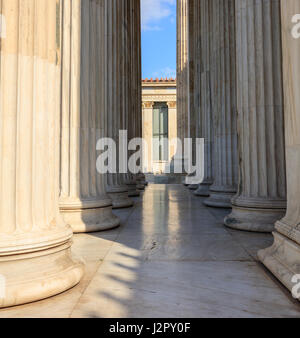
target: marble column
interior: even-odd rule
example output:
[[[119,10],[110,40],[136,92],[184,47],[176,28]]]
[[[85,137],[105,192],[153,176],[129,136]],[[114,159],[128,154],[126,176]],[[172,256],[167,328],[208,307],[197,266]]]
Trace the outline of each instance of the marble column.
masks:
[[[122,113],[122,109],[121,105],[122,101],[121,97],[122,91],[121,61],[123,57],[121,50],[123,22],[120,16],[125,14],[121,12],[121,8],[124,4],[124,0],[105,0],[105,34],[107,41],[104,49],[105,51],[105,62],[106,66],[105,71],[105,101],[106,137],[113,139],[119,149],[119,132],[121,127],[120,120],[120,116]],[[124,208],[133,206],[133,202],[128,195],[128,187],[122,181],[121,175],[118,173],[108,173],[106,183],[106,190],[113,203],[113,208]],[[119,158],[117,155],[117,170],[119,170]]]
[[[122,90],[124,98],[122,105],[123,117],[120,121],[121,125],[121,129],[125,130],[129,133],[130,116],[132,116],[133,112],[130,107],[131,100],[136,99],[135,92],[132,92],[132,81],[131,76],[132,76],[135,84],[139,83],[140,87],[140,78],[136,72],[136,68],[141,64],[141,59],[136,60],[131,58],[131,50],[134,49],[137,53],[141,53],[141,46],[137,46],[134,42],[135,34],[141,33],[141,29],[135,27],[136,22],[135,19],[139,9],[139,0],[132,1],[126,0],[123,3],[123,11],[124,15],[122,15],[123,29],[126,33],[126,36],[123,45],[123,52],[121,53],[122,57],[120,61],[121,63],[125,61],[127,56],[128,62],[124,64],[122,79],[124,77],[124,81],[122,84]],[[138,183],[136,178],[128,172],[125,176],[121,174],[121,181],[127,188],[129,197],[135,197],[140,195],[140,190],[138,190]]]
[[[177,80],[177,122],[178,138],[182,144],[182,149],[184,153],[184,150],[184,139],[189,137],[188,132],[188,122],[189,100],[188,102],[189,93],[188,60],[188,35],[189,31],[188,20],[188,4],[189,6],[188,0],[177,0]],[[184,172],[184,165],[185,161],[183,153],[180,157],[177,153],[175,161],[180,161]],[[183,179],[183,183],[185,183],[185,179]]]
[[[295,24],[300,20],[291,21],[295,14],[300,14],[300,0],[290,0],[281,2],[282,41],[283,47],[283,77],[286,143],[285,145],[286,153],[287,177],[287,211],[284,218],[276,223],[276,231],[273,233],[274,237],[274,242],[273,246],[258,253],[258,257],[269,270],[291,291],[299,279],[293,280],[293,277],[300,274],[300,186],[300,84],[300,42],[299,27]]]
[[[210,189],[210,197],[204,202],[207,206],[231,208],[231,199],[237,191],[238,172],[237,149],[237,119],[236,96],[235,35],[235,0],[223,0],[221,1],[214,1],[212,5],[212,27],[214,27],[212,39],[212,53],[211,57],[212,63],[212,107],[214,134],[213,138],[214,146],[213,160],[214,162],[214,182]]]
[[[211,39],[213,30],[212,21],[212,15],[211,11],[212,7],[212,1],[208,0],[200,0],[197,6],[199,12],[196,12],[196,16],[200,22],[198,23],[199,36],[197,40],[198,58],[199,61],[197,71],[199,79],[198,97],[199,107],[197,119],[198,121],[197,125],[198,129],[197,136],[204,139],[204,180],[199,184],[198,188],[195,192],[196,196],[208,197],[210,194],[210,188],[213,183],[213,160],[212,162],[213,151],[212,143],[213,137],[212,108],[211,102],[212,98],[211,83],[211,59],[212,53],[210,53],[212,46]]]
[[[130,6],[131,10],[130,15],[130,30],[131,34],[130,39],[131,39],[130,48],[131,61],[130,66],[130,88],[131,96],[130,105],[129,128],[129,135],[130,139],[142,137],[142,101],[141,82],[142,78],[141,71],[141,35],[140,0],[135,0],[130,2]],[[136,189],[141,193],[145,188],[146,181],[145,180],[145,175],[141,172],[136,174],[130,173],[130,178],[131,176],[136,184]],[[131,150],[129,154],[130,157],[133,153]]]
[[[169,101],[168,103],[167,101],[169,119],[168,124],[168,129],[169,139],[171,140],[176,138],[177,136],[177,105],[176,101]],[[171,166],[172,170],[171,173],[174,172],[174,168],[172,168],[172,167],[174,163],[174,158],[176,149],[171,146],[170,149],[170,153],[169,155],[171,159],[172,157]]]
[[[195,11],[197,6],[197,2],[193,0],[188,0],[188,37],[187,41],[188,55],[187,71],[188,81],[187,89],[188,93],[187,95],[188,107],[187,126],[188,132],[187,136],[192,140],[192,149],[191,156],[194,163],[196,156],[196,144],[195,142],[197,125],[196,120],[197,115],[196,112],[198,111],[199,107],[197,100],[198,82],[196,70],[197,59],[196,55],[197,51],[196,41],[198,33],[198,22]],[[196,180],[195,173],[188,175],[191,181],[196,181],[191,184],[187,185],[190,190],[197,190],[199,184]]]
[[[200,123],[199,119],[200,111],[200,90],[200,75],[201,61],[200,54],[201,50],[200,39],[200,33],[201,35],[200,27],[201,23],[200,18],[200,9],[201,3],[198,1],[189,1],[189,37],[188,41],[189,49],[189,87],[190,85],[189,94],[189,108],[190,106],[189,115],[189,126],[190,136],[193,141],[193,153],[192,155],[193,159],[193,163],[195,163],[196,157],[196,143],[195,141],[196,137],[199,138],[200,132]],[[189,189],[194,191],[194,194],[197,190],[201,182],[196,180],[195,173],[193,179],[194,183],[189,186]]]
[[[281,24],[280,15],[280,0],[274,0],[258,1],[236,0],[237,46],[238,127],[239,131],[239,164],[240,178],[238,192],[232,201],[233,205],[233,212],[225,220],[225,224],[230,227],[241,230],[264,232],[271,232],[274,228],[274,222],[284,215],[286,204],[286,179],[284,139],[283,91],[282,78],[282,52],[280,28]]]
[[[135,58],[137,67],[136,68],[136,76],[135,78],[137,94],[136,100],[137,118],[138,123],[137,124],[137,137],[142,138],[142,132],[143,128],[142,123],[142,88],[141,84],[142,78],[142,66],[141,62],[142,58],[141,49],[142,48],[141,43],[141,5],[140,0],[136,0],[135,7],[135,25],[136,47],[136,54]],[[141,163],[141,172],[138,174],[137,179],[141,186],[141,188],[143,191],[148,184],[146,180],[145,174],[143,172],[143,167]]]
[[[83,272],[82,265],[74,262],[71,255],[72,229],[64,223],[59,214],[58,194],[59,196],[58,177],[60,106],[60,78],[61,50],[60,45],[61,1],[51,0],[1,0],[1,13],[6,19],[6,37],[1,39],[1,71],[0,80],[1,87],[0,103],[1,107],[0,122],[0,272],[6,286],[4,298],[0,298],[0,307],[8,307],[40,300],[60,293],[76,285],[81,279]]]
[[[153,141],[152,143],[153,135],[153,108],[154,104],[153,100],[148,102],[143,102],[142,106],[143,108],[143,138],[148,142],[147,147],[148,145],[148,153],[143,153],[143,167],[147,169],[145,170],[148,172],[153,172]],[[147,162],[147,167],[146,165]]]
[[[120,17],[122,30],[121,45],[120,75],[121,77],[121,97],[120,104],[121,102],[120,113],[120,129],[124,130],[129,131],[129,120],[131,112],[130,107],[131,92],[130,91],[130,64],[131,58],[130,54],[131,44],[131,32],[130,28],[131,24],[131,18],[130,13],[131,9],[130,0],[124,0],[120,3],[121,5],[121,13]],[[140,195],[136,187],[136,182],[128,173],[120,174],[121,184],[127,187],[129,197],[136,197]],[[124,151],[128,152],[127,146]]]
[[[125,55],[127,61],[126,64],[126,83],[125,87],[127,91],[126,99],[127,121],[127,125],[128,135],[129,141],[136,136],[135,129],[135,125],[136,121],[134,112],[136,108],[134,103],[135,95],[133,81],[135,77],[134,73],[136,68],[136,64],[134,62],[134,46],[133,44],[135,31],[134,24],[134,8],[136,5],[136,1],[130,1],[128,0],[126,4],[126,15],[127,35],[126,33],[127,49],[128,51]],[[128,189],[128,193],[129,197],[136,197],[140,196],[140,191],[137,187],[138,183],[136,179],[136,175],[131,174],[133,173],[128,172],[125,176],[125,182]],[[132,154],[128,151],[128,157]]]
[[[195,163],[196,157],[196,137],[198,133],[197,123],[199,106],[199,98],[198,94],[200,89],[198,75],[197,70],[197,66],[199,61],[199,57],[197,55],[197,42],[199,34],[199,23],[197,15],[198,11],[199,4],[193,0],[189,0],[188,5],[188,99],[188,136],[192,141],[191,164]],[[195,172],[187,175],[192,183],[188,185],[188,188],[193,191],[197,190],[200,182],[197,180]]]
[[[61,147],[60,209],[65,221],[72,226],[74,233],[101,231],[113,228],[119,225],[120,221],[112,212],[112,202],[105,190],[105,175],[98,173],[96,165],[97,155],[96,145],[98,140],[104,136],[104,118],[103,114],[104,90],[104,71],[105,67],[103,50],[105,37],[104,24],[104,0],[82,0],[70,1],[64,1],[63,39],[62,74],[62,102]]]

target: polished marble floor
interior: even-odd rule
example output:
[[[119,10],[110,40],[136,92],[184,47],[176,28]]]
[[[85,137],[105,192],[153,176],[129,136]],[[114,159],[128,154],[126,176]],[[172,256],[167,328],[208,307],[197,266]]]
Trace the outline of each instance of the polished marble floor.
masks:
[[[115,211],[122,220],[121,227],[112,231],[74,236],[73,255],[86,263],[86,275],[79,285],[65,293],[52,298],[32,304],[0,311],[0,317],[165,317],[300,317],[300,305],[272,276],[257,260],[256,251],[272,244],[272,235],[239,232],[226,229],[221,222],[229,211],[220,209],[211,209],[203,206],[201,198],[193,196],[191,192],[181,185],[149,185],[141,198],[136,199],[134,208]]]

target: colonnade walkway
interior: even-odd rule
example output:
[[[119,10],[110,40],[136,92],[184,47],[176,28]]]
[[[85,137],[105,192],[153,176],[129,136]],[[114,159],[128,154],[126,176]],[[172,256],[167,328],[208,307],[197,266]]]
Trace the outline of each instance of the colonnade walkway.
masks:
[[[201,198],[193,196],[189,190],[180,185],[149,185],[141,198],[137,199],[134,208],[115,211],[123,220],[120,228],[107,232],[75,235],[73,250],[75,258],[84,260],[86,267],[85,277],[79,285],[65,293],[43,301],[0,311],[0,317],[162,317],[300,317],[300,305],[256,259],[256,253],[259,249],[267,247],[272,243],[272,235],[232,231],[224,227],[222,221],[228,210],[212,209],[203,206]]]

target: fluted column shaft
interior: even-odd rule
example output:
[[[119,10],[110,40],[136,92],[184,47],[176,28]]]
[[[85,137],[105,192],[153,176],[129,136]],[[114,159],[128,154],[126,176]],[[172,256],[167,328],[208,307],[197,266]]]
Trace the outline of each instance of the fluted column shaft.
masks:
[[[134,3],[135,7],[134,8],[134,27],[135,41],[136,41],[134,49],[134,59],[133,61],[136,66],[135,69],[134,78],[136,94],[135,99],[135,107],[137,123],[136,126],[136,137],[142,138],[142,132],[143,128],[142,123],[142,88],[141,84],[142,76],[141,53],[141,4],[140,0],[136,0]],[[140,162],[141,170],[136,177],[137,182],[137,186],[140,190],[144,190],[147,185],[146,178],[143,172],[143,166]]]
[[[1,12],[6,19],[7,29],[6,38],[1,40],[1,88],[0,103],[1,107],[0,120],[0,241],[0,272],[6,282],[5,297],[0,299],[0,307],[13,306],[46,298],[64,291],[78,283],[83,273],[81,265],[73,262],[70,251],[72,236],[72,229],[64,223],[59,214],[58,199],[58,146],[60,115],[60,20],[61,2],[54,0],[1,0]]]
[[[195,15],[199,21],[199,29],[198,27],[199,34],[197,48],[199,51],[197,74],[199,81],[198,95],[199,107],[197,121],[198,119],[198,129],[197,136],[200,138],[204,138],[204,179],[195,192],[195,195],[200,196],[210,196],[210,187],[213,183],[213,163],[212,158],[213,154],[212,149],[213,133],[212,112],[211,71],[211,59],[212,53],[210,52],[212,47],[211,39],[213,31],[212,20],[212,1],[208,0],[200,0],[200,3],[197,3],[197,7],[199,11]]]
[[[131,112],[129,104],[131,96],[130,87],[130,71],[129,67],[130,63],[130,50],[131,46],[130,31],[130,24],[131,20],[130,13],[130,0],[123,0],[120,17],[121,23],[121,32],[122,36],[121,41],[121,56],[120,65],[121,69],[120,73],[121,79],[121,97],[120,104],[121,102],[120,113],[120,129],[126,130],[128,135],[129,129],[129,120]],[[122,185],[126,185],[128,190],[128,196],[131,197],[139,196],[139,193],[136,188],[136,182],[134,178],[128,172],[125,174],[120,174],[121,182]],[[128,152],[128,149],[124,150]]]
[[[237,229],[255,231],[272,231],[274,227],[274,222],[283,216],[286,203],[286,186],[284,140],[282,68],[282,54],[280,30],[280,0],[256,1],[236,0],[237,48],[237,67],[239,147],[240,182],[237,195],[233,198],[233,212],[225,221],[226,225]]]
[[[105,175],[98,173],[96,164],[97,158],[97,141],[104,136],[104,119],[103,112],[104,90],[104,60],[103,49],[105,37],[104,32],[104,1],[90,0],[81,0],[71,1],[64,1],[64,22],[63,59],[62,77],[63,81],[62,90],[62,119],[61,142],[61,175],[60,208],[65,221],[70,224],[75,232],[88,232],[106,230],[119,225],[119,219],[112,214],[112,200],[106,195],[105,186]]]
[[[122,110],[122,101],[123,83],[122,78],[123,68],[121,68],[124,49],[122,49],[123,37],[123,20],[125,12],[122,10],[124,6],[124,0],[105,0],[106,14],[106,20],[105,35],[107,39],[105,49],[106,54],[105,87],[106,88],[105,97],[106,131],[106,136],[114,140],[117,146],[117,150],[119,147],[119,132],[121,128]],[[113,202],[113,207],[118,208],[131,207],[134,203],[129,199],[128,192],[128,188],[122,181],[120,173],[110,173],[107,175],[106,190]],[[117,170],[119,170],[119,158],[117,155]]]
[[[198,7],[197,1],[189,0],[188,3],[188,40],[187,44],[188,48],[188,61],[187,65],[188,77],[188,84],[187,88],[188,92],[187,97],[188,106],[187,125],[188,132],[186,137],[189,137],[192,141],[191,145],[190,163],[195,161],[196,157],[196,142],[197,125],[196,121],[197,117],[197,112],[199,108],[199,101],[197,101],[197,94],[199,90],[199,86],[198,75],[196,71],[199,59],[196,54],[197,54],[197,41],[199,30],[198,17],[196,16]],[[187,187],[191,190],[196,190],[200,182],[197,181],[195,177],[195,173],[189,173],[189,177],[191,184]]]
[[[290,290],[299,282],[297,277],[294,281],[293,277],[300,274],[300,206],[299,202],[300,198],[300,105],[300,59],[299,28],[292,21],[295,15],[300,13],[300,0],[290,0],[288,1],[281,1],[281,5],[283,56],[283,77],[286,143],[285,147],[286,151],[287,179],[287,211],[285,217],[276,223],[276,230],[274,233],[274,242],[273,246],[265,250],[260,251],[258,255],[260,259],[281,282]]]
[[[197,52],[197,42],[196,44],[198,33],[198,22],[195,11],[196,1],[194,0],[189,0],[188,3],[188,58],[188,92],[189,94],[187,98],[188,100],[188,137],[195,139],[196,135],[196,122],[195,124],[196,116],[196,112],[199,107],[196,106],[196,93],[198,81],[197,80],[196,71],[195,73],[197,60],[196,54]],[[193,158],[195,154],[195,147],[193,147]]]
[[[213,40],[212,57],[212,105],[213,122],[214,134],[214,151],[213,155],[214,165],[214,182],[210,189],[210,197],[204,203],[209,206],[231,208],[231,199],[236,192],[237,188],[238,173],[237,152],[237,123],[236,94],[236,77],[235,54],[235,4],[234,0],[222,0],[220,1],[214,1],[212,5]]]
[[[130,56],[129,68],[130,70],[128,77],[130,82],[129,85],[130,96],[129,105],[129,122],[128,131],[129,139],[138,138],[142,138],[142,113],[141,74],[141,45],[140,0],[135,0],[130,2],[129,3],[130,11],[129,18],[130,16],[129,22]],[[145,177],[142,172],[137,174],[129,173],[128,177],[131,181],[131,185],[127,183],[130,190],[130,193],[133,197],[138,191],[138,194],[145,189]],[[129,151],[129,157],[135,152],[133,151]]]
[[[127,127],[129,140],[136,137],[135,126],[136,122],[135,111],[136,108],[135,103],[135,90],[134,92],[136,78],[135,77],[136,63],[135,65],[134,50],[135,46],[134,43],[134,33],[135,35],[134,19],[135,15],[134,8],[136,5],[136,1],[127,1],[126,19],[127,27],[127,52],[126,81],[127,98],[126,107],[127,111],[128,123]],[[131,197],[136,197],[140,195],[140,191],[138,189],[139,184],[135,175],[129,172],[126,176],[127,179],[126,182],[128,189],[128,195]],[[132,151],[128,151],[128,156],[132,155]]]
[[[177,0],[177,81],[177,138],[181,141],[183,150],[184,153],[184,139],[189,137],[189,65],[189,49],[188,45],[189,27],[188,21],[189,15],[189,0]],[[185,161],[183,152],[181,159],[178,153],[175,160],[180,161],[184,170],[184,163]]]

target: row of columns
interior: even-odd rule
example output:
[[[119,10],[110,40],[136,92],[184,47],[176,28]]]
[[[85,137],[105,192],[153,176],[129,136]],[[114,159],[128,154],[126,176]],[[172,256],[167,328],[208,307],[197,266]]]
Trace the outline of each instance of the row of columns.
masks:
[[[178,92],[189,91],[189,100],[193,101],[196,108],[195,121],[197,128],[196,137],[205,139],[205,178],[194,195],[209,196],[204,202],[207,206],[232,208],[232,212],[224,221],[225,225],[234,229],[258,232],[274,232],[275,244],[270,248],[259,252],[260,260],[291,290],[293,286],[292,277],[300,272],[299,219],[300,181],[299,168],[300,112],[298,106],[300,82],[299,73],[299,41],[292,34],[292,17],[300,12],[300,0],[283,1],[277,0],[256,1],[242,0],[201,1],[178,0],[179,10],[184,8],[183,1],[187,4],[189,12],[188,16],[190,21],[186,26],[193,25],[193,33],[189,33],[188,44],[194,47],[189,49],[188,64],[194,66],[188,70],[189,77],[193,77],[193,87],[178,81]],[[184,113],[183,109],[179,106],[179,115]],[[185,45],[187,41],[181,40],[181,46]],[[183,23],[178,20],[178,27]]]
[[[0,118],[0,282],[5,281],[4,298],[0,298],[0,307],[12,306],[43,299],[67,290],[79,282],[84,272],[84,266],[72,260],[71,249],[73,232],[85,232],[105,230],[118,226],[120,221],[112,212],[112,207],[127,207],[133,204],[127,195],[138,196],[137,177],[128,174],[104,175],[97,172],[97,141],[104,137],[111,137],[117,141],[119,129],[129,129],[130,137],[141,136],[141,129],[140,0],[1,0],[1,18],[5,18],[6,35],[1,38]]]
[[[297,282],[300,271],[300,230],[299,226],[300,222],[300,175],[299,171],[300,165],[300,97],[299,93],[300,89],[300,62],[299,58],[300,48],[299,36],[295,37],[292,33],[295,28],[293,21],[294,16],[300,13],[300,0],[292,0],[288,1],[281,1],[281,21],[282,43],[283,60],[282,64],[283,72],[284,104],[285,147],[287,186],[287,209],[284,217],[276,222],[274,237],[274,243],[272,247],[262,250],[258,254],[259,258],[272,273],[291,291]]]

